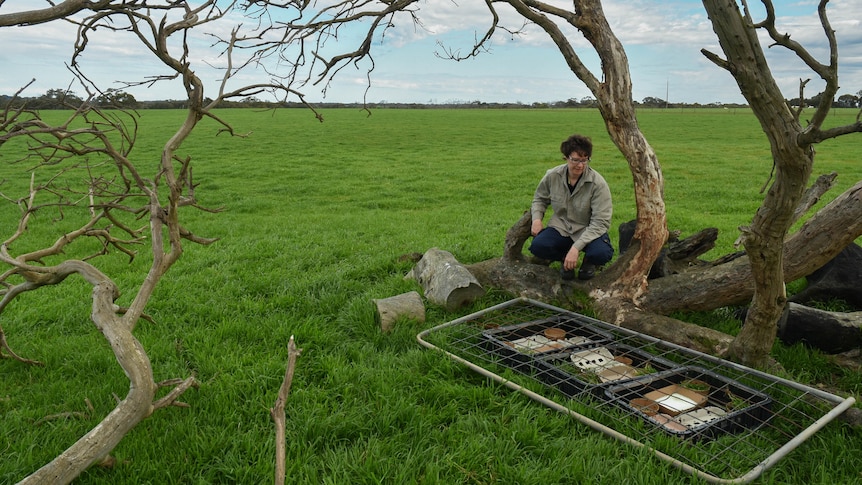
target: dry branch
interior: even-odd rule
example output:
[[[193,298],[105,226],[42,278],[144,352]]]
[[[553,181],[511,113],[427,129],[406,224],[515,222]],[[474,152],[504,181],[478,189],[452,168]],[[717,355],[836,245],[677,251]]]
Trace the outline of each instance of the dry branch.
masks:
[[[46,416],[38,420],[34,423],[34,427],[42,424],[42,423],[56,419],[63,419],[74,418],[89,419],[95,410],[89,398],[85,398],[84,401],[88,412],[74,411],[58,413]]]
[[[276,430],[276,451],[274,485],[284,485],[286,472],[286,427],[285,406],[292,384],[296,363],[296,359],[301,355],[302,349],[298,349],[295,344],[294,337],[291,336],[288,343],[288,360],[283,381],[279,390],[278,395],[273,408],[270,409],[270,414],[275,424]]]

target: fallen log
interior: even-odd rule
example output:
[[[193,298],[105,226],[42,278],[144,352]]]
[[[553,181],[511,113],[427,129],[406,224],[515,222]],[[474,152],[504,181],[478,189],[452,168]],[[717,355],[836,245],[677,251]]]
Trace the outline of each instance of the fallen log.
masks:
[[[423,256],[413,269],[408,277],[412,276],[422,286],[425,298],[432,303],[442,306],[448,311],[453,311],[485,295],[485,290],[473,274],[450,253],[436,248],[430,248]]]
[[[513,295],[527,297],[577,311],[584,311],[583,305],[574,296],[574,289],[586,291],[590,288],[587,282],[573,281],[562,281],[558,271],[543,265],[497,258],[469,265],[469,269],[484,286],[500,288]],[[695,350],[715,355],[719,355],[725,351],[733,339],[730,335],[704,327],[661,315],[643,312],[624,302],[610,298],[595,300],[592,304],[602,320]]]
[[[616,323],[622,327],[694,350],[712,355],[720,356],[724,354],[732,341],[733,337],[725,333],[695,324],[683,321],[667,316],[643,311],[626,302],[615,302],[610,299],[593,302],[595,309],[603,320]]]
[[[835,354],[862,347],[862,312],[841,313],[821,310],[794,303],[788,303],[787,308],[779,322],[777,336],[784,343],[790,345],[800,342],[807,346],[816,348],[831,354]]]
[[[750,302],[754,289],[754,285],[748,258],[736,258],[723,264],[700,267],[695,270],[650,281],[649,290],[639,302],[644,310],[664,314],[682,310],[707,311],[726,306],[744,305]],[[828,204],[806,221],[798,231],[787,238],[784,244],[784,275],[787,282],[796,280],[812,273],[836,256],[862,234],[862,180]]]
[[[393,329],[396,321],[400,318],[409,318],[424,324],[426,318],[425,311],[425,307],[419,294],[415,291],[409,292],[383,299],[377,299],[373,300],[376,306],[378,314],[378,318],[383,332],[388,332]]]
[[[697,258],[714,248],[718,235],[718,228],[705,228],[697,233],[679,241],[679,230],[671,233],[665,246],[652,266],[648,275],[649,280],[683,272],[693,266],[698,265]],[[636,219],[619,225],[619,249],[621,254],[627,250],[635,233],[636,227]],[[707,262],[700,262],[701,265]]]

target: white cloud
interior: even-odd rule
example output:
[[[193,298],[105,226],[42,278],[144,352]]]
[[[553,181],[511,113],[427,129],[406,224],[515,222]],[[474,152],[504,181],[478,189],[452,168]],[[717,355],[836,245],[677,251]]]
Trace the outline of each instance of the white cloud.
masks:
[[[479,99],[487,101],[552,101],[590,95],[567,67],[548,35],[535,26],[527,26],[517,37],[498,30],[490,46],[491,53],[466,62],[445,62],[433,55],[444,46],[466,54],[490,26],[491,17],[483,0],[424,0],[418,4],[421,27],[415,26],[407,13],[397,16],[383,39],[375,39],[371,97],[425,102],[429,99]],[[648,96],[663,97],[669,89],[671,101],[689,102],[742,101],[731,75],[710,63],[699,52],[703,48],[722,55],[710,23],[699,0],[605,0],[603,9],[629,56],[636,100]],[[36,75],[35,93],[67,85],[72,76],[62,65],[70,59],[75,31],[71,24],[53,23],[24,28],[0,29],[0,93],[11,94]],[[81,65],[103,86],[118,80],[132,81],[167,72],[130,34],[102,31],[94,35]],[[862,3],[857,0],[831,0],[827,9],[839,42],[842,94],[862,90]],[[825,38],[816,13],[816,2],[807,1],[778,4],[778,28],[806,46],[821,62],[828,62]],[[774,75],[787,96],[796,96],[800,78],[817,77],[784,48],[765,48]],[[224,67],[226,61],[212,45],[212,38],[196,34],[191,37],[191,57],[203,79],[215,84],[222,73],[210,66]],[[360,101],[366,81],[364,67],[344,69],[328,92],[328,100]],[[597,76],[598,61],[580,33],[570,26],[564,26],[569,39]],[[176,83],[147,91],[131,91],[141,99],[182,97],[182,86]],[[358,29],[341,31],[338,39],[330,41],[326,48],[352,49],[365,33]],[[524,21],[509,7],[496,2],[501,25],[519,30]],[[224,37],[238,21],[234,16],[207,26]],[[241,81],[265,81],[268,76],[260,70],[244,72]],[[562,8],[572,8],[571,0],[547,0]],[[806,93],[815,94],[819,81],[813,78]],[[5,13],[14,2],[7,0],[0,9]],[[18,9],[27,2],[17,1]]]

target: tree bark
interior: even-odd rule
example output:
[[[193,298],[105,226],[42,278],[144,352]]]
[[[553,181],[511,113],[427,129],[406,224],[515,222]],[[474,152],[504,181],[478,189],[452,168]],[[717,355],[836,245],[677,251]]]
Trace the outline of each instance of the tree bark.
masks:
[[[150,415],[153,409],[153,401],[157,388],[153,378],[151,365],[146,353],[139,341],[133,336],[130,328],[117,318],[113,310],[113,301],[116,289],[106,278],[94,284],[92,320],[109,342],[117,360],[130,380],[130,389],[125,399],[94,428],[56,458],[20,482],[22,485],[49,484],[67,484],[76,478],[81,472],[113,450],[123,437],[141,421]]]

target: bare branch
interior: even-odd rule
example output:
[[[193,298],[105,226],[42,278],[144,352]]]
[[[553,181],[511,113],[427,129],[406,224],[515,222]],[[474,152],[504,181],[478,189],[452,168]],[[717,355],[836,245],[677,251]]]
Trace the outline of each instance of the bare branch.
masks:
[[[719,56],[712,52],[705,49],[701,49],[701,53],[709,60],[719,67],[725,70],[730,71],[730,66],[728,62],[724,59],[720,58]]]
[[[96,11],[109,8],[113,0],[100,0],[96,1],[88,0],[65,0],[48,8],[37,10],[24,11],[0,15],[0,27],[36,25],[66,18],[84,10],[89,10]]]
[[[286,462],[285,427],[285,406],[292,384],[297,358],[301,355],[302,349],[297,348],[294,340],[294,336],[291,336],[288,343],[288,363],[285,370],[285,374],[274,407],[270,409],[270,414],[276,426],[276,448],[275,485],[283,485],[285,481]]]
[[[857,116],[857,121],[853,124],[830,128],[825,130],[822,130],[814,128],[809,129],[800,135],[799,142],[802,145],[807,145],[819,143],[826,140],[853,133],[862,133],[862,123]]]
[[[155,410],[170,406],[187,407],[182,403],[177,402],[177,399],[190,388],[198,388],[199,384],[195,377],[193,376],[184,379],[177,379],[165,382],[161,382],[156,385],[159,387],[165,387],[171,385],[176,386],[165,396],[153,403],[153,410]]]
[[[536,0],[504,0],[523,16],[543,29],[550,37],[562,54],[567,64],[572,71],[590,90],[600,102],[603,97],[599,94],[601,83],[584,64],[569,41],[567,37],[560,29],[557,24],[550,19],[548,15],[559,18],[582,31],[587,39],[595,46],[598,39],[593,33],[593,28],[597,31],[602,30],[601,26],[592,25],[593,21],[600,23],[604,18],[600,16],[589,21],[584,21],[580,13],[564,10]],[[614,62],[606,63],[607,58],[603,58],[603,65],[612,71]],[[597,48],[596,50],[600,57],[608,54],[607,50]],[[605,32],[610,32],[609,26]]]
[[[462,56],[455,50],[445,47],[439,40],[437,43],[443,50],[446,55],[441,55],[435,52],[436,57],[459,61],[478,56],[482,52],[488,52],[486,45],[490,40],[498,28],[506,30],[513,36],[517,34],[517,31],[509,31],[499,25],[499,16],[493,4],[493,0],[484,0],[491,16],[491,22],[489,27],[483,37],[475,41],[472,49],[467,55]]]
[[[835,172],[831,172],[833,173],[820,175],[815,182],[806,190],[794,212],[793,220],[796,221],[820,200],[821,197],[834,186],[838,174]]]
[[[805,87],[810,80],[809,78],[804,80],[800,79],[799,91],[798,106],[794,111],[795,119],[799,122],[802,113],[805,107],[805,100],[804,93]]]
[[[777,45],[784,47],[792,52],[812,70],[820,76],[826,83],[823,95],[810,124],[816,127],[820,127],[828,114],[835,95],[839,89],[838,82],[838,56],[837,43],[834,30],[831,26],[827,16],[826,7],[828,0],[820,0],[818,7],[819,18],[829,45],[829,64],[824,64],[815,59],[813,55],[799,43],[791,39],[790,34],[782,34],[778,32],[775,23],[776,17],[772,0],[762,0],[767,10],[767,18],[754,26],[764,29]]]

